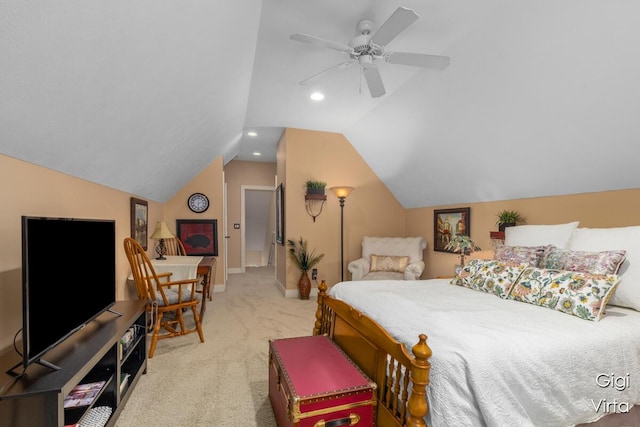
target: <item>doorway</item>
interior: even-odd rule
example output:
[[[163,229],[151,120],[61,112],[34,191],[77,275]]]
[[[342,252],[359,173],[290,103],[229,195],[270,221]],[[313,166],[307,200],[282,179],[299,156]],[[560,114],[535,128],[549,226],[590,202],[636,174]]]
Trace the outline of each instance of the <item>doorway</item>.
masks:
[[[241,227],[241,267],[242,273],[246,272],[246,267],[255,267],[270,266],[274,264],[275,248],[275,196],[274,187],[268,186],[256,186],[242,185],[241,190],[241,214],[243,227]]]

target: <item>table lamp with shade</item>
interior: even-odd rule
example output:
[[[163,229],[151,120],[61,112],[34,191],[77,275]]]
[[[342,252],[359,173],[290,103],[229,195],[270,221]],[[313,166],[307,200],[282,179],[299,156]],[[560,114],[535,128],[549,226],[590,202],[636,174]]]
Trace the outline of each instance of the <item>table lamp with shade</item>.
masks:
[[[167,250],[164,239],[176,238],[169,230],[167,224],[163,221],[157,221],[155,229],[153,233],[150,237],[153,239],[159,240],[159,242],[155,249],[158,255],[157,260],[163,260],[167,259],[163,256],[166,254]]]
[[[460,265],[456,266],[455,268],[456,274],[465,264],[465,257],[476,251],[481,250],[481,249],[469,236],[463,235],[456,235],[448,242],[444,249],[450,251],[454,253],[459,254],[460,258]]]

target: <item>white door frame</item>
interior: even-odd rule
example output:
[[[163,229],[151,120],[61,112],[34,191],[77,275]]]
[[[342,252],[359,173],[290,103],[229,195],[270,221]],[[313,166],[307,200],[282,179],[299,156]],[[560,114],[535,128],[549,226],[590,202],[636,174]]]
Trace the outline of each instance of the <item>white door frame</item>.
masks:
[[[245,244],[246,232],[245,209],[245,192],[248,190],[269,191],[274,192],[275,188],[271,186],[263,186],[241,185],[241,222],[242,220],[241,229],[241,273],[246,273],[245,256]]]
[[[223,239],[224,261],[223,266],[224,274],[223,278],[225,286],[228,279],[228,258],[229,260],[228,251],[228,240],[230,237],[228,233],[227,214],[227,184],[224,170],[222,174],[223,178],[223,234],[224,238]]]

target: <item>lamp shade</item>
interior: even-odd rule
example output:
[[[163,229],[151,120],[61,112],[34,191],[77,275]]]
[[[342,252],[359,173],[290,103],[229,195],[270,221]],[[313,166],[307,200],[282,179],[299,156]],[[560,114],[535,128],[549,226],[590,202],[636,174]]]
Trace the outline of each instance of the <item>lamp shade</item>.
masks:
[[[334,193],[336,197],[341,198],[347,198],[353,189],[353,187],[343,186],[337,186],[335,187],[331,187],[330,190]]]
[[[482,249],[468,236],[461,235],[457,235],[445,246],[445,250],[465,255],[466,255]]]
[[[167,239],[176,237],[169,231],[167,224],[163,221],[157,221],[155,229],[153,233],[150,237],[153,239]]]

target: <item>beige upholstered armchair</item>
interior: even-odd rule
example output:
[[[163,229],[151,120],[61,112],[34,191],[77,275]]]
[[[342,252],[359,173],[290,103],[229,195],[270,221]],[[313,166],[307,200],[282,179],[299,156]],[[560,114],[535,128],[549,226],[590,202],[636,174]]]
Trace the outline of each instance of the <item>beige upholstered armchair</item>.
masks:
[[[426,240],[422,237],[374,237],[364,236],[362,242],[362,257],[349,263],[347,268],[352,275],[352,280],[415,280],[419,279],[425,267],[423,260],[423,252],[427,245]]]

